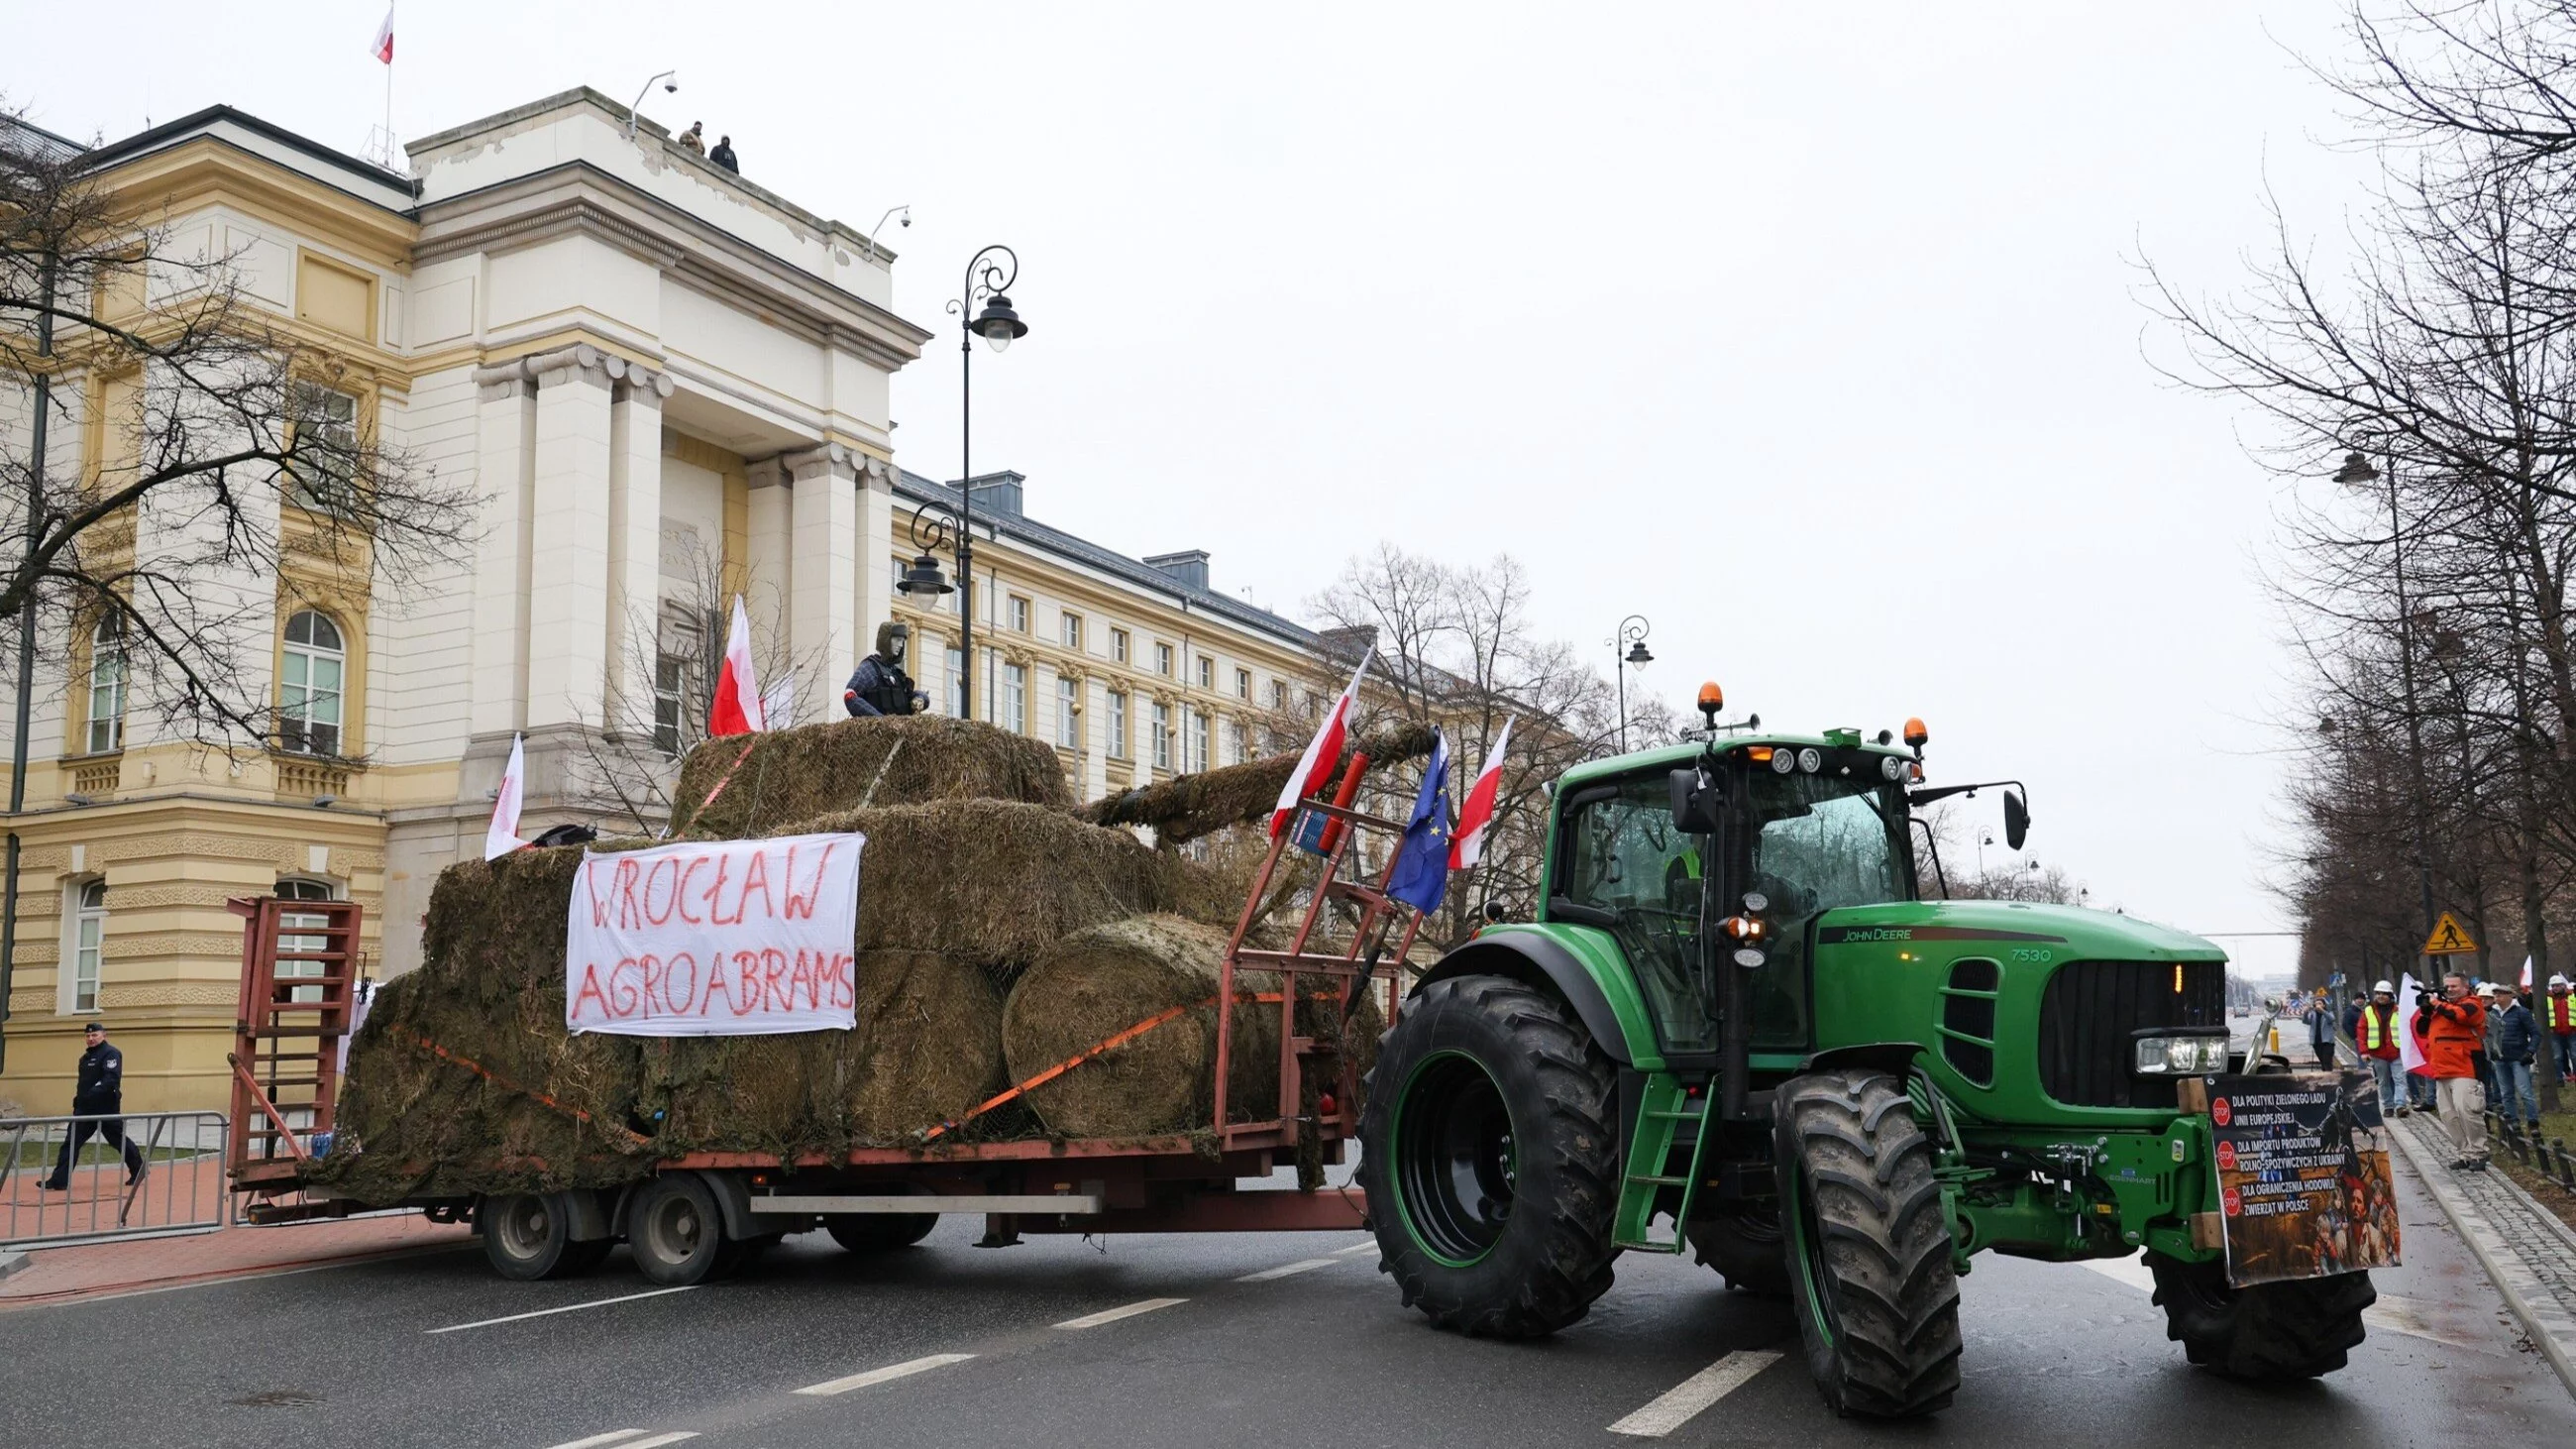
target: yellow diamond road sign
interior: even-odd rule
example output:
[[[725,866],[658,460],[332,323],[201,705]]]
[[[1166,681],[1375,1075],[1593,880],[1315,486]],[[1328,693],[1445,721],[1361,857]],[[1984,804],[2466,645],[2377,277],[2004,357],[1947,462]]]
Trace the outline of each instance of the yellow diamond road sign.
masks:
[[[2477,952],[2477,944],[2452,913],[2443,911],[2423,948],[2424,954],[2436,956],[2470,954]]]

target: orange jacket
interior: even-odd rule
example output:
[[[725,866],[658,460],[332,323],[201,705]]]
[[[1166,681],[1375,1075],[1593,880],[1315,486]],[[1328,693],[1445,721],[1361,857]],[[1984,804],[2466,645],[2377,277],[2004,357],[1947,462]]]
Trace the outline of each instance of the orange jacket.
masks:
[[[2471,1053],[2483,1051],[2486,1007],[2472,996],[2455,1002],[2439,998],[2428,1002],[2426,1039],[2427,1075],[2434,1079],[2463,1078],[2475,1076]]]
[[[2396,1033],[2400,1025],[2397,1009],[2393,1004],[2385,1007],[2365,1003],[2356,1019],[2354,1037],[2357,1050],[2364,1057],[2386,1060],[2398,1060],[2402,1056]]]

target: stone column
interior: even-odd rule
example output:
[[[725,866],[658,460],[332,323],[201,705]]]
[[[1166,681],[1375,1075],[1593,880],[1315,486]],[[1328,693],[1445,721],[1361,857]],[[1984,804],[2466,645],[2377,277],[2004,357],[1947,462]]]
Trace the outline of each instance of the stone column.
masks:
[[[863,654],[872,648],[878,627],[893,617],[894,585],[900,574],[894,562],[900,526],[892,493],[894,466],[883,459],[861,454],[855,498],[856,510],[855,548],[856,552],[855,596],[851,616],[851,635],[856,653]],[[927,670],[917,657],[911,669],[917,681],[934,678],[938,659],[932,655]],[[926,683],[923,687],[937,697],[937,685]]]
[[[605,718],[611,515],[611,383],[607,356],[584,343],[541,356],[528,365],[537,382],[532,480],[534,520],[528,608],[528,728],[600,725]]]
[[[626,374],[615,388],[612,416],[606,659],[610,691],[611,727],[624,732],[649,732],[653,724],[654,676],[661,612],[661,403],[675,388],[669,376],[638,365],[622,365],[612,359],[612,370]]]
[[[807,698],[836,697],[861,652],[851,634],[850,623],[857,613],[858,493],[864,456],[838,444],[827,444],[779,459],[790,475],[790,558],[787,619],[790,656],[800,674],[799,694]]]
[[[744,568],[746,605],[756,625],[769,620],[783,621],[787,618],[792,584],[790,480],[782,458],[774,457],[746,465],[748,485],[747,554]],[[730,599],[720,601],[720,614],[729,619]]]
[[[523,360],[476,370],[479,518],[485,534],[476,549],[473,582],[470,729],[476,735],[505,735],[525,724],[527,595],[532,514],[530,487],[534,434],[534,398]]]

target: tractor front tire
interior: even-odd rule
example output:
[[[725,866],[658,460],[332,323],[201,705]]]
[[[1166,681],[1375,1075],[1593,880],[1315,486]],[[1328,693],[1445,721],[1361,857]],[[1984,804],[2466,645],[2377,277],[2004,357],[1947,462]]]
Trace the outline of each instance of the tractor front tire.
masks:
[[[1687,1226],[1686,1232],[1698,1263],[1719,1272],[1730,1287],[1766,1298],[1785,1299],[1791,1295],[1791,1271],[1787,1240],[1776,1208],[1762,1208],[1700,1217]]]
[[[1796,1077],[1775,1094],[1776,1167],[1789,1252],[1790,1295],[1810,1373],[1825,1401],[1838,1415],[1896,1418],[1924,1415],[1949,1406],[1959,1383],[1959,1294],[1931,1142],[1914,1118],[1903,1081],[1863,1070],[1840,1070]]]
[[[1420,1309],[1437,1326],[1475,1336],[1520,1339],[1546,1335],[1580,1320],[1613,1280],[1611,1230],[1619,1186],[1614,1067],[1565,1003],[1532,987],[1500,977],[1467,974],[1424,987],[1384,1039],[1363,1100],[1361,1179],[1384,1271],[1396,1278],[1406,1304]]]
[[[2154,1301],[2166,1311],[2168,1338],[2183,1343],[2188,1361],[2229,1377],[2252,1381],[2281,1381],[2314,1378],[2346,1367],[2348,1351],[2365,1340],[2364,1312],[2378,1297],[2367,1273],[2261,1284],[2240,1289],[2228,1287],[2223,1260],[2192,1263],[2150,1252],[2145,1256],[2156,1283]]]

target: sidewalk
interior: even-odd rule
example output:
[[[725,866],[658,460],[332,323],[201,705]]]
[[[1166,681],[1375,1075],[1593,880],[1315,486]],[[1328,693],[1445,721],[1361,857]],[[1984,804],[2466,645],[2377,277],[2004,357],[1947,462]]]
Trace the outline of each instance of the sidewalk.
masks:
[[[2499,1169],[2461,1173],[2446,1166],[2454,1149],[2448,1136],[2432,1118],[2422,1113],[2389,1121],[2389,1135],[2501,1293],[2515,1318],[2572,1393],[2576,1395],[2576,1234]]]

